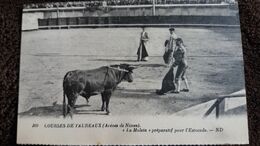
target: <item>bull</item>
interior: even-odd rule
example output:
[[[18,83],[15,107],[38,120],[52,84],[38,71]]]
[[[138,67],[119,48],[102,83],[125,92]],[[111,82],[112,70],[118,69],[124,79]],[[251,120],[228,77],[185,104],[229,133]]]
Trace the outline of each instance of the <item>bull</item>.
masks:
[[[67,72],[65,76],[64,75],[63,86],[63,113],[64,117],[66,117],[68,113],[72,116],[75,106],[76,101],[79,95],[83,97],[88,101],[89,98],[94,95],[101,94],[102,99],[102,103],[101,110],[102,111],[106,110],[106,113],[109,115],[110,112],[109,107],[110,98],[112,94],[112,93],[116,88],[119,83],[123,81],[132,82],[133,82],[133,78],[132,74],[135,67],[127,64],[122,64],[118,65],[104,66],[96,69],[90,70],[76,70]],[[66,96],[67,98],[68,104],[66,104]]]

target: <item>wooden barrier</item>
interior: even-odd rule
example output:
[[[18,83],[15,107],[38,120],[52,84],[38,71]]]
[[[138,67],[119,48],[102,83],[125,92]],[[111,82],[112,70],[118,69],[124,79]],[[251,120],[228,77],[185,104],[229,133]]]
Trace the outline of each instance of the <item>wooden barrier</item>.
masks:
[[[204,115],[204,117],[206,117],[210,115],[213,112],[214,108],[216,112],[215,114],[216,118],[219,118],[221,114],[222,115],[223,115],[225,111],[225,99],[232,98],[240,98],[245,96],[245,94],[243,93],[241,94],[229,95],[223,96],[218,98],[214,104],[210,107]]]
[[[40,29],[44,29],[53,27],[58,28],[61,26],[65,27],[65,26],[69,27],[72,26],[76,27],[77,25],[80,27],[91,27],[95,24],[98,26],[103,26],[103,27],[112,25],[113,23],[116,27],[117,26],[125,25],[126,24],[134,26],[138,24],[151,25],[169,24],[170,25],[207,25],[212,26],[221,25],[225,26],[226,25],[239,25],[239,21],[238,17],[230,16],[126,16],[122,17],[76,17],[58,18],[42,19],[38,19],[38,24]]]
[[[203,26],[208,25],[214,26],[223,25],[239,25],[238,13],[237,9],[233,10],[229,4],[167,4],[163,5],[142,5],[133,5],[113,6],[101,7],[96,10],[92,11],[88,8],[84,7],[45,8],[37,9],[23,9],[23,25],[22,30],[32,30],[40,28],[49,28],[56,27],[54,28],[75,26],[84,27],[88,27],[91,25],[95,24],[108,27],[112,25],[122,26],[126,26],[126,24],[132,26],[136,26],[140,24],[151,25],[160,25],[164,24],[175,25],[199,25]]]

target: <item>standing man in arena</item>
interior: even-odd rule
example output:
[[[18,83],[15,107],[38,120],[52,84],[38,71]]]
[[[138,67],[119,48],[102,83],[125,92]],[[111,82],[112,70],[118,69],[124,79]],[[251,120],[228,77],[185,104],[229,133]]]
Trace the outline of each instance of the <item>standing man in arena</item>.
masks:
[[[178,93],[180,92],[181,80],[183,80],[185,84],[186,88],[185,88],[181,91],[188,92],[189,92],[189,85],[186,76],[186,71],[188,67],[187,60],[187,52],[186,48],[183,43],[183,40],[181,38],[177,38],[176,41],[176,46],[173,55],[174,61],[172,65],[172,67],[178,67],[176,73],[175,77],[176,91],[174,91],[174,93]]]
[[[165,52],[163,57],[165,62],[168,66],[172,66],[171,65],[173,58],[173,51],[175,47],[176,40],[178,37],[175,32],[175,30],[172,26],[171,28],[169,28],[170,35],[168,39],[166,40],[164,46],[165,44]]]
[[[174,81],[175,80],[174,75],[174,66],[172,66],[173,58],[173,52],[176,45],[177,34],[176,36],[175,31],[175,30],[173,27],[169,28],[170,34],[169,38],[165,41],[165,53],[163,57],[165,62],[170,68],[167,73],[164,77],[162,82],[162,86],[160,90],[156,90],[156,93],[159,95],[163,95],[168,92],[177,90],[176,89],[176,87]]]
[[[188,67],[187,62],[187,52],[186,48],[183,43],[183,41],[181,38],[177,38],[176,41],[176,45],[175,49],[173,53],[174,62],[172,63],[168,72],[165,76],[162,82],[162,86],[160,90],[156,90],[156,93],[159,95],[163,95],[168,92],[177,93],[179,93],[180,92],[181,80],[183,80],[185,84],[186,88],[185,88],[181,91],[185,92],[189,92],[189,85],[186,76],[186,71]],[[174,68],[176,68],[177,66],[177,69],[175,77],[174,76]]]
[[[142,31],[141,34],[139,47],[137,53],[138,56],[137,61],[148,61],[148,56],[149,56],[147,52],[147,43],[149,39],[148,34],[145,30],[145,27],[142,27]]]

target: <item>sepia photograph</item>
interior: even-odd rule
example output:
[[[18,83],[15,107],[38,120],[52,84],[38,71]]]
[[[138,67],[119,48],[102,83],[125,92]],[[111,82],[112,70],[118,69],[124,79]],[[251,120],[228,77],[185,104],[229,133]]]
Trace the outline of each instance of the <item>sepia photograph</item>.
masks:
[[[86,1],[51,2],[47,3],[29,3],[24,5],[22,20],[22,31],[19,88],[18,123],[18,143],[25,144],[166,144],[206,144],[220,144],[224,143],[237,144],[248,144],[246,97],[242,48],[238,6],[237,0],[91,0]],[[121,133],[117,130],[115,135],[122,136],[122,140],[95,139],[88,141],[88,138],[75,141],[46,140],[32,139],[36,133],[35,129],[46,134],[50,128],[59,133],[57,128],[68,130],[67,122],[81,121],[91,125],[84,124],[76,128],[82,128],[86,130],[93,124],[98,127],[85,132],[94,136],[101,132],[105,135],[111,133],[111,129],[100,131],[99,126],[118,129],[121,125]],[[209,136],[208,142],[195,140],[194,132]],[[223,140],[223,136],[235,132],[230,126],[241,127],[241,131]],[[179,128],[183,122],[183,126],[199,124],[208,126],[195,129],[191,127]],[[139,135],[141,132],[148,133],[147,140],[143,139],[139,141],[137,137],[142,138],[147,134]],[[25,136],[26,127],[35,132]],[[172,122],[172,119],[177,120],[177,125],[167,125]],[[162,132],[167,132],[168,139],[164,140]],[[216,136],[209,132],[222,133],[222,137]],[[60,124],[49,124],[50,121],[59,121]],[[192,137],[189,141],[185,141],[184,137]],[[211,128],[207,125],[218,125],[217,127]],[[156,126],[165,128],[154,130]],[[124,140],[129,134],[131,138]],[[70,135],[64,134],[63,139]],[[174,140],[180,135],[180,140]],[[195,118],[193,124],[191,118]],[[178,132],[182,134],[176,136]],[[153,139],[157,136],[158,140]],[[162,126],[164,122],[166,126]]]

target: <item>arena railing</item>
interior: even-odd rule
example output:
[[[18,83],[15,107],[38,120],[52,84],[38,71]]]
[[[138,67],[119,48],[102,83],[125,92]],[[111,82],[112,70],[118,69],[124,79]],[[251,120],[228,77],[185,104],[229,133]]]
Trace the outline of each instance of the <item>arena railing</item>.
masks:
[[[226,6],[226,7],[230,6],[230,4],[224,3],[222,4],[156,4],[155,7],[221,7]],[[84,7],[80,6],[82,7],[62,7],[44,8],[27,8],[23,9],[23,12],[30,12],[45,11],[49,11],[66,10],[83,10],[89,7]],[[152,4],[148,5],[110,5],[104,7],[102,6],[99,7],[104,8],[151,8],[154,6]]]
[[[208,117],[214,110],[215,108],[215,117],[218,118],[225,113],[225,100],[229,98],[238,98],[245,97],[245,93],[241,93],[243,94],[227,95],[221,96],[217,99],[216,100],[216,101],[207,111],[204,115],[204,118]]]

